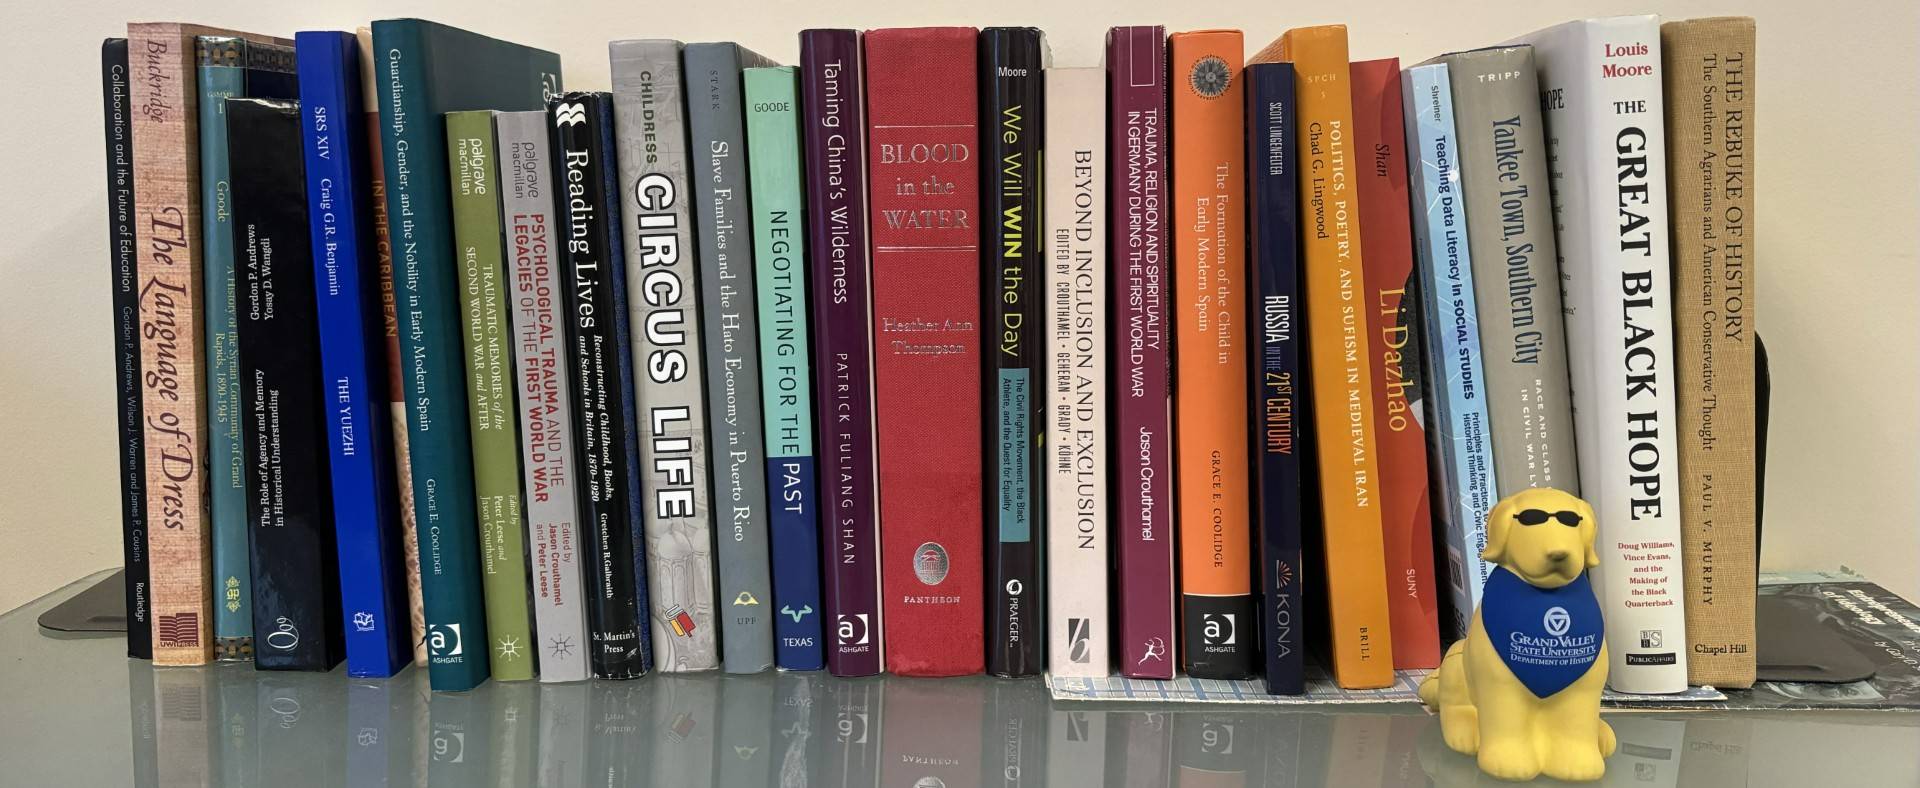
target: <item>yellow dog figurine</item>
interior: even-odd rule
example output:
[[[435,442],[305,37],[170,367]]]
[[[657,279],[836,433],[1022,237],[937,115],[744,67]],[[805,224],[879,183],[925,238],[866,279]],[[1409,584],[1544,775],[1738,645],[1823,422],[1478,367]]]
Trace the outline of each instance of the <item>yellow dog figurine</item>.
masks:
[[[1537,488],[1521,491],[1499,502],[1488,515],[1485,560],[1497,565],[1488,578],[1466,639],[1452,644],[1439,668],[1418,688],[1421,701],[1438,709],[1444,740],[1452,750],[1477,757],[1479,767],[1488,774],[1505,780],[1528,780],[1542,774],[1565,781],[1599,780],[1617,743],[1613,730],[1599,718],[1600,697],[1608,672],[1600,609],[1586,571],[1597,566],[1594,513],[1585,501],[1557,489]]]

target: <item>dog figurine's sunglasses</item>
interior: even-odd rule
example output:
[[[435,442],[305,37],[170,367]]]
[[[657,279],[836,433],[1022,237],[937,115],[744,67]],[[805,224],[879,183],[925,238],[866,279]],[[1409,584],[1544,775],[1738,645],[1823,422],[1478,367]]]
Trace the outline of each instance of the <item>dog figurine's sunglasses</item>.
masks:
[[[1562,525],[1572,527],[1579,525],[1583,517],[1576,512],[1564,510],[1551,513],[1540,509],[1527,509],[1518,512],[1514,515],[1516,520],[1523,525],[1530,526],[1544,524],[1550,519],[1556,520]]]

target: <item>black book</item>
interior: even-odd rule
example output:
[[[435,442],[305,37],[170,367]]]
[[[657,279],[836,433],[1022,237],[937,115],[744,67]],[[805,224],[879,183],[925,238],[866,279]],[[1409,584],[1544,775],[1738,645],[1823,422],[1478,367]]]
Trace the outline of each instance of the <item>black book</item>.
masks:
[[[148,616],[149,582],[145,498],[145,466],[140,373],[139,298],[134,220],[130,82],[127,39],[110,37],[102,43],[101,57],[108,206],[109,248],[114,318],[113,338],[120,441],[119,464],[128,656],[149,660],[152,655],[152,628]]]
[[[1303,604],[1301,589],[1302,523],[1318,523],[1317,512],[1311,511],[1313,485],[1305,482],[1315,463],[1305,462],[1310,411],[1305,407],[1307,392],[1300,250],[1297,158],[1295,151],[1295,75],[1292,63],[1261,63],[1246,67],[1249,260],[1249,313],[1256,322],[1248,333],[1252,340],[1251,399],[1254,428],[1250,455],[1255,464],[1256,563],[1261,600],[1260,648],[1264,652],[1266,681],[1269,694],[1296,695],[1304,693]]]
[[[256,667],[263,669],[328,671],[343,659],[344,649],[325,419],[330,411],[323,402],[299,102],[275,99],[233,98],[226,101],[235,277],[234,285],[241,395],[240,407]]]
[[[983,365],[984,491],[988,523],[986,571],[989,600],[987,671],[1010,677],[1034,675],[1043,670],[1046,633],[1040,565],[1045,523],[1045,396],[1044,373],[1046,308],[1042,300],[1046,248],[1042,220],[1042,129],[1045,55],[1041,32],[1033,28],[988,28],[979,36],[982,227],[983,317],[990,322],[984,334],[992,361]]]
[[[586,562],[587,619],[592,643],[588,662],[595,678],[632,679],[647,673],[651,659],[644,558],[643,518],[639,510],[637,439],[622,246],[611,94],[574,92],[553,99],[549,104],[554,158],[555,207],[564,241],[562,248],[566,338],[573,400],[573,425],[579,473],[578,494]]]

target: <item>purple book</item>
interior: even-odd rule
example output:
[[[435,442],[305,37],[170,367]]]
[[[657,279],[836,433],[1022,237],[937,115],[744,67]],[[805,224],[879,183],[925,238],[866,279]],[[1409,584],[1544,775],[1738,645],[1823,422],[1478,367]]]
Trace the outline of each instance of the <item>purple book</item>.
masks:
[[[876,461],[874,429],[869,253],[867,232],[865,119],[860,36],[855,30],[820,29],[801,32],[801,74],[808,233],[813,295],[812,311],[817,414],[817,474],[823,495],[824,605],[830,622],[827,666],[837,676],[872,676],[883,672]]]
[[[1118,535],[1121,673],[1131,678],[1172,679],[1177,664],[1174,611],[1169,352],[1170,334],[1166,329],[1167,188],[1167,100],[1164,28],[1159,26],[1112,27],[1108,35],[1111,210],[1115,395],[1115,530]]]

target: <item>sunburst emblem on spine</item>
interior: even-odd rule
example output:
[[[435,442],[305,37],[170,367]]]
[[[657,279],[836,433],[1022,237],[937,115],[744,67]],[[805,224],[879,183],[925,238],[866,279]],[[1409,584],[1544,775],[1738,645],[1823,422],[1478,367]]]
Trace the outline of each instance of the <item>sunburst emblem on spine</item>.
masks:
[[[1216,98],[1225,93],[1231,84],[1232,75],[1225,61],[1221,57],[1211,55],[1202,58],[1194,64],[1189,75],[1190,84],[1195,93],[1206,98]]]
[[[499,654],[502,658],[514,658],[520,656],[519,644],[517,638],[505,637],[499,640],[496,647]]]

